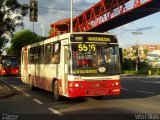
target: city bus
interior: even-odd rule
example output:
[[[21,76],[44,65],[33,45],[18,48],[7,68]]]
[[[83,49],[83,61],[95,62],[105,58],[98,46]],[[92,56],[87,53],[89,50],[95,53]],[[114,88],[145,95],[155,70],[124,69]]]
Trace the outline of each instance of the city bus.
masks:
[[[120,63],[119,48],[116,36],[103,33],[81,32],[77,32],[75,33],[68,33],[55,37],[23,47],[21,53],[21,78],[23,82],[29,84],[32,89],[37,88],[45,89],[45,90],[53,92],[53,98],[56,100],[60,100],[63,96],[71,98],[90,96],[92,96],[98,99],[102,98],[108,95],[120,95],[121,90],[120,79]]]
[[[4,76],[10,75],[17,76],[19,73],[19,64],[17,56],[11,55],[0,55],[0,75],[2,76],[6,75]]]

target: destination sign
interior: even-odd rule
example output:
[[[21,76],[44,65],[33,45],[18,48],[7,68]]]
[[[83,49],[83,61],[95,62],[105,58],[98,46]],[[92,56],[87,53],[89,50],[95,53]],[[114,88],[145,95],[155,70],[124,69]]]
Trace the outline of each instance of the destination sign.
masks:
[[[81,43],[77,44],[78,51],[82,52],[81,51],[87,52],[85,51],[94,51],[92,52],[96,51],[96,45],[94,44],[84,44]]]
[[[76,70],[72,72],[75,74],[86,74],[97,73],[97,70]]]
[[[113,43],[117,43],[117,40],[115,36],[111,35],[97,34],[72,34],[71,37],[71,42],[102,42]]]
[[[95,42],[99,41],[104,42],[110,42],[112,40],[108,37],[105,37],[101,36],[99,37],[87,37],[87,41],[91,41],[91,42],[95,41]]]

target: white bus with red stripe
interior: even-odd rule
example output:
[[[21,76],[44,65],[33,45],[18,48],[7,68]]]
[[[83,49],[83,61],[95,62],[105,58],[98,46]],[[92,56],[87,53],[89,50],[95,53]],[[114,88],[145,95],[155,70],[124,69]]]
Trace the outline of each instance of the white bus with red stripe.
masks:
[[[54,95],[55,100],[59,100],[61,96],[65,96],[71,98],[89,96],[101,97],[109,95],[120,95],[121,88],[120,81],[120,62],[119,49],[117,40],[116,36],[108,34],[100,33],[96,33],[87,32],[83,33],[68,33],[55,37],[33,44],[27,46],[22,48],[21,55],[21,78],[23,82],[29,84],[33,88],[39,88],[47,90],[53,92],[53,97]]]

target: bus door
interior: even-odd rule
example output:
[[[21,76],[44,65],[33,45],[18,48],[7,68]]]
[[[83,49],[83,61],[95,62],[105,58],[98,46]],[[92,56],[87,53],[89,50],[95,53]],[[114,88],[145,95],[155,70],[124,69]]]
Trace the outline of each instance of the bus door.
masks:
[[[63,46],[61,54],[62,53],[64,53],[62,57],[63,57],[62,60],[62,68],[64,68],[62,72],[62,93],[65,94],[67,93],[68,86],[67,88],[68,84],[67,79],[67,77],[69,73],[69,55],[70,57],[69,50],[69,46]]]
[[[25,83],[29,83],[28,78],[28,52],[27,54],[28,51],[26,47],[23,49],[22,50],[22,58],[21,62],[22,60],[21,65],[21,73],[22,81]]]

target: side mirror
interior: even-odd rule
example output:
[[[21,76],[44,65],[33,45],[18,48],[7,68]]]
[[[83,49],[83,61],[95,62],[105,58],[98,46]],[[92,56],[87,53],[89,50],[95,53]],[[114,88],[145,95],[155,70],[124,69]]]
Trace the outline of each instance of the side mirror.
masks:
[[[123,53],[122,48],[119,48],[119,50],[120,62],[121,64],[123,61]]]
[[[65,46],[65,51],[66,59],[70,59],[71,57],[71,52],[69,50],[69,46]]]
[[[66,53],[66,58],[69,59],[71,58],[71,53],[68,49]]]

